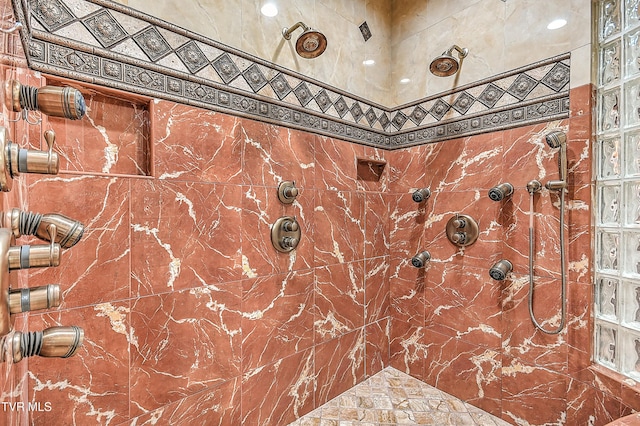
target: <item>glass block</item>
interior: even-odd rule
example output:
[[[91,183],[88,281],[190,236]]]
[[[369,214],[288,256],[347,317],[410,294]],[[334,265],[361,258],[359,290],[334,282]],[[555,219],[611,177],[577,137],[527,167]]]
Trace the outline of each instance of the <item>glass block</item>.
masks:
[[[632,27],[640,23],[640,0],[625,0],[625,27],[627,28]]]
[[[624,183],[624,197],[625,225],[630,226],[640,226],[640,181],[630,181]]]
[[[598,230],[597,238],[597,251],[596,256],[597,262],[597,266],[600,271],[619,271],[619,257],[620,249],[619,251],[620,238],[619,233],[600,230]]]
[[[612,138],[598,140],[598,177],[601,179],[605,179],[620,178],[620,137],[614,137]],[[640,134],[637,134],[638,137],[640,141]]]
[[[640,232],[627,231],[623,231],[623,242],[622,246],[624,251],[623,273],[626,275],[636,276],[640,278]]]
[[[596,361],[611,368],[616,369],[616,359],[618,347],[617,346],[617,330],[612,326],[599,322],[596,328]]]
[[[640,79],[637,79],[625,84],[624,89],[625,99],[624,110],[626,113],[626,119],[625,126],[633,126],[640,123]]]
[[[620,330],[620,345],[621,349],[620,354],[620,365],[622,373],[634,379],[639,380],[640,378],[640,333],[625,329]]]
[[[625,146],[624,151],[625,159],[624,163],[625,165],[626,176],[632,177],[635,176],[640,176],[640,131],[636,131],[634,132],[628,132],[625,136]]]
[[[598,276],[596,282],[596,312],[598,317],[605,318],[616,323],[618,320],[618,293],[619,281],[617,278],[602,276]]]
[[[598,192],[598,223],[603,225],[612,226],[619,226],[621,213],[621,189],[619,185],[604,185],[599,187]]]
[[[599,132],[605,132],[619,129],[620,123],[620,117],[619,113],[620,107],[620,101],[619,88],[610,90],[600,93],[599,112],[600,115],[599,120]]]
[[[603,46],[600,52],[600,64],[599,68],[601,71],[599,77],[600,85],[605,85],[619,81],[620,79],[621,56],[620,39]]]
[[[634,76],[640,72],[640,29],[628,33],[625,37],[625,76]]]
[[[627,326],[632,327],[640,332],[640,281],[636,282],[628,280],[623,280],[619,288],[619,292],[621,296],[621,309],[620,316],[624,325]],[[603,280],[612,280],[612,278],[603,278]],[[603,317],[609,319],[612,317],[603,315]]]
[[[605,0],[601,2],[600,9],[600,33],[601,39],[605,39],[620,31],[621,23],[621,16],[620,12],[619,1],[615,0]]]

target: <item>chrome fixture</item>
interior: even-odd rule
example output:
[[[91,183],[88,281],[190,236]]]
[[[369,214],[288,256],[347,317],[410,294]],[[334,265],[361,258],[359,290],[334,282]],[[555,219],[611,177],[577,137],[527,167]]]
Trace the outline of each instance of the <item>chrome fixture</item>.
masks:
[[[5,82],[4,93],[4,98],[5,106],[10,110],[16,112],[20,112],[24,110],[30,110],[39,111],[47,115],[54,117],[60,117],[74,120],[82,118],[86,111],[86,105],[82,94],[77,89],[69,87],[45,86],[39,88],[23,85],[15,80],[9,80]]]
[[[420,203],[430,198],[431,192],[429,188],[423,188],[417,190],[413,192],[412,197],[413,201],[417,203]]]
[[[542,185],[540,181],[536,180],[531,180],[526,185],[528,193],[531,194],[540,192],[542,189]]]
[[[59,285],[50,284],[43,286],[11,290],[9,292],[9,301],[10,313],[13,314],[37,310],[48,309],[52,307],[56,307],[60,306],[61,296]]]
[[[459,70],[462,61],[468,54],[469,50],[466,48],[461,48],[457,45],[453,45],[441,55],[435,58],[430,65],[430,70],[435,76],[444,77],[453,75]],[[459,59],[453,58],[453,53],[454,49],[458,54]]]
[[[554,131],[548,134],[545,137],[546,142],[550,148],[560,148],[558,160],[559,176],[559,180],[553,180],[546,183],[545,187],[550,190],[555,190],[559,191],[567,187],[567,163],[566,140],[566,134],[561,131]]]
[[[53,152],[53,147],[55,143],[55,133],[50,130],[44,131],[44,137],[48,145],[48,151],[33,150],[20,148],[18,145],[10,141],[8,132],[6,128],[0,126],[0,189],[5,192],[10,191],[12,186],[12,180],[21,173],[57,174],[59,169],[59,158],[57,153]]]
[[[18,269],[25,269],[35,267],[39,267],[58,266],[60,259],[60,245],[54,242],[47,245],[35,245],[11,246],[12,236],[12,232],[6,228],[0,228],[0,336],[6,335],[11,330],[10,307],[9,272]],[[55,225],[51,224],[48,229],[51,241],[56,234]]]
[[[294,250],[300,242],[301,234],[301,229],[295,217],[287,216],[283,216],[276,220],[276,221],[271,228],[271,238],[273,246],[277,251],[285,253]]]
[[[295,181],[284,181],[279,184],[278,189],[278,198],[282,203],[286,204],[290,204],[294,202],[299,192],[295,185]]]
[[[534,287],[534,264],[533,260],[534,256],[534,194],[539,191],[540,182],[536,181],[531,181],[527,186],[530,196],[529,247],[529,288],[528,301],[530,317],[535,327],[546,334],[552,335],[560,333],[564,328],[566,321],[566,287],[565,236],[564,238],[565,216],[564,208],[565,202],[565,189],[567,186],[567,165],[566,142],[566,134],[561,131],[554,131],[546,135],[546,142],[550,148],[560,148],[558,161],[559,171],[559,180],[553,180],[546,183],[545,187],[550,190],[559,192],[560,204],[559,203],[560,262],[561,288],[560,294],[561,300],[561,317],[559,326],[552,330],[546,329],[536,320],[533,307]]]
[[[84,330],[76,326],[56,326],[40,331],[23,333],[18,331],[14,332],[12,336],[6,336],[2,338],[2,351],[0,355],[0,361],[5,362],[6,354],[10,354],[12,358],[12,362],[16,363],[27,357],[33,356],[67,358],[73,356],[81,345],[82,347],[84,336]]]
[[[8,212],[0,213],[1,225],[12,230],[14,236],[17,238],[24,235],[32,235],[46,241],[50,241],[48,229],[51,224],[55,225],[56,229],[55,242],[59,243],[62,248],[66,249],[75,245],[82,237],[85,229],[82,223],[69,218],[61,214],[54,213],[42,214],[31,212],[26,212],[15,208]]]
[[[327,39],[322,33],[307,26],[302,22],[297,22],[294,26],[287,28],[288,27],[283,28],[282,33],[283,37],[287,40],[290,40],[292,32],[298,28],[302,27],[303,33],[298,38],[296,42],[296,52],[302,57],[308,59],[315,58],[321,55],[325,50],[327,46]]]
[[[512,195],[514,190],[513,185],[509,183],[502,183],[492,188],[488,192],[489,198],[494,201],[501,201],[508,197]]]
[[[460,247],[471,245],[477,240],[479,233],[479,228],[477,222],[470,216],[463,214],[456,214],[455,216],[451,217],[446,226],[446,233],[450,242]]]
[[[431,257],[430,253],[427,251],[422,251],[422,252],[415,255],[411,260],[412,265],[417,268],[424,268],[427,264],[430,261]]]
[[[512,271],[513,267],[512,263],[506,259],[502,259],[497,262],[490,268],[489,273],[492,279],[499,281],[505,280],[508,274]]]

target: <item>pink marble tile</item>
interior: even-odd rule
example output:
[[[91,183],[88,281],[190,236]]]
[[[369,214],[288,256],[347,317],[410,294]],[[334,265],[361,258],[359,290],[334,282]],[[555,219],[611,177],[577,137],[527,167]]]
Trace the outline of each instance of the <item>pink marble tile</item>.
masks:
[[[391,320],[391,336],[389,349],[390,363],[391,366],[403,372],[424,381],[425,373],[424,368],[425,364],[424,361],[428,354],[431,346],[429,342],[430,336],[425,338],[425,331],[423,327],[412,325],[407,322],[398,319],[394,316]]]
[[[315,191],[311,190],[301,189],[296,201],[292,204],[286,205],[278,201],[276,189],[272,187],[254,186],[242,186],[242,228],[235,231],[241,235],[242,245],[242,275],[245,279],[296,270],[312,268],[314,264],[314,253],[315,243],[314,239],[315,215],[314,209]],[[301,230],[301,237],[297,248],[287,253],[278,252],[274,247],[271,238],[271,229],[276,220],[283,216],[291,216],[296,218]]]
[[[584,425],[593,424],[605,424],[618,418],[620,414],[620,402],[611,396],[577,380],[570,380],[567,392],[567,415],[566,424]],[[597,423],[593,422],[597,419]]]
[[[537,365],[556,372],[567,372],[566,326],[560,334],[549,335],[537,330],[534,326],[529,316],[528,293],[529,289],[527,277],[516,276],[514,280],[510,281],[503,294],[503,352],[505,356],[515,357],[518,362]],[[548,330],[554,330],[558,328],[560,321],[560,280],[535,277],[534,286],[533,311],[538,323]]]
[[[389,296],[390,312],[394,319],[419,327],[424,326],[425,304],[425,295],[427,284],[427,270],[414,268],[411,264],[410,259],[405,259],[391,258],[390,292]]]
[[[365,258],[375,257],[388,255],[390,246],[389,228],[390,224],[389,219],[389,197],[382,193],[365,193],[365,225],[364,254]]]
[[[40,315],[30,315],[28,329],[32,331],[38,331],[54,326],[66,326],[77,325],[84,330],[83,344],[71,358],[52,358],[32,357],[27,359],[29,371],[27,378],[29,390],[29,401],[44,406],[47,401],[52,409],[30,412],[31,424],[36,425],[61,424],[109,423],[116,424],[129,419],[129,366],[130,358],[128,341],[131,327],[130,305],[128,301],[123,302],[108,302],[82,308],[58,311]]]
[[[426,355],[424,359],[424,381],[437,388],[466,401],[494,415],[500,415],[502,391],[501,371],[502,363],[500,352],[468,343],[458,338],[445,336],[439,333],[432,332],[425,334]]]
[[[505,356],[502,362],[502,381],[503,385],[502,404],[502,418],[512,423],[518,424],[525,421],[530,424],[556,424],[563,423],[567,413],[567,404],[566,400],[568,385],[566,376],[559,374],[548,368],[524,364],[516,359]]]
[[[592,126],[592,117],[590,114],[572,118],[569,122],[569,128],[567,134],[567,152],[568,174],[567,179],[570,186],[577,185],[587,184],[591,183],[592,167],[592,148],[591,144]]]
[[[592,298],[593,288],[592,284],[568,282],[568,296],[567,335],[566,340],[568,355],[568,370],[571,375],[580,370],[588,367],[591,363],[591,357],[593,334],[593,319],[591,315],[591,308],[593,304]]]
[[[426,243],[424,239],[425,225],[429,217],[433,205],[429,200],[421,203],[415,203],[410,193],[405,194],[393,195],[386,197],[389,203],[389,242],[390,248],[389,252],[395,257],[399,257],[410,258],[423,250]]]
[[[340,192],[317,190],[315,198],[314,218],[315,224],[314,232],[315,248],[315,263],[326,265],[364,259],[365,223],[365,198],[363,193],[338,191]]]
[[[364,380],[365,361],[364,357],[365,347],[365,342],[363,329],[359,329],[317,345],[315,351],[315,376],[317,380],[315,391],[315,406],[321,405]]]
[[[277,362],[249,372],[242,377],[242,423],[237,424],[273,426],[286,425],[310,411],[314,408],[314,388],[316,380],[316,374],[314,370],[314,354],[312,350],[306,350],[292,355]]]
[[[61,309],[125,299],[130,295],[130,272],[129,226],[130,212],[129,179],[63,175],[47,177],[33,175],[29,177],[28,195],[33,211],[43,214],[50,213],[59,213],[82,223],[85,229],[82,239],[74,246],[62,252],[60,265],[57,267],[29,270],[29,287],[54,283],[59,284],[62,292]],[[33,237],[23,237],[17,240],[17,244],[48,244]]]
[[[247,280],[243,280],[242,323],[242,368],[245,373],[251,370],[279,360],[311,347],[314,342],[313,326],[314,318],[313,308],[315,275],[313,270],[305,270]]]
[[[357,179],[356,181],[357,189],[361,191],[382,192],[386,192],[389,187],[389,182],[390,170],[388,157],[391,152],[371,147],[364,147],[364,152],[363,156],[357,158]]]
[[[314,152],[316,137],[307,133],[282,127],[249,120],[241,120],[240,136],[243,140],[244,149],[243,158],[243,175],[247,184],[257,185],[278,186],[281,181],[295,181],[297,187],[310,189],[314,188],[315,171]]]
[[[393,194],[402,194],[431,184],[431,178],[430,167],[433,163],[427,164],[427,158],[432,159],[437,157],[436,153],[442,148],[443,144],[437,143],[393,151],[387,154],[389,161],[388,167],[389,171],[389,192]]]
[[[322,189],[344,191],[353,190],[357,190],[357,158],[363,156],[364,152],[364,147],[359,145],[322,136],[317,136],[315,140],[315,163],[316,167],[315,186],[316,189]]]
[[[236,378],[223,383],[215,388],[210,388],[134,418],[128,424],[138,426],[203,424],[214,426],[236,426],[241,424],[241,404],[240,379]]]
[[[241,278],[240,228],[241,224],[241,190],[239,186],[159,181],[135,180],[132,184],[132,203],[131,226],[131,268],[133,280],[133,295],[144,295],[196,287],[203,287],[223,281],[237,280]]]
[[[161,295],[144,297],[135,300],[131,307],[131,332],[130,415],[134,417],[168,404],[217,386],[239,375],[241,363],[241,319],[240,282],[226,285],[202,287]]]
[[[429,268],[427,272],[427,283],[425,287],[425,329],[456,338],[476,345],[487,347],[499,351],[501,347],[501,337],[503,333],[501,299],[501,283],[491,279],[486,269],[434,263]]]
[[[316,279],[314,317],[316,344],[326,341],[351,332],[364,326],[365,296],[363,262],[359,261],[316,268],[315,273]]]
[[[387,317],[379,321],[365,325],[365,353],[366,357],[365,370],[365,376],[370,377],[389,365],[389,349],[391,320]]]
[[[200,181],[239,184],[243,183],[242,164],[243,141],[241,127],[241,119],[229,115],[164,101],[157,101],[152,108],[153,119],[152,124],[153,143],[155,148],[155,176],[159,179]]]
[[[365,314],[364,323],[368,324],[389,316],[389,297],[390,293],[389,276],[390,261],[388,256],[364,260],[364,292]]]

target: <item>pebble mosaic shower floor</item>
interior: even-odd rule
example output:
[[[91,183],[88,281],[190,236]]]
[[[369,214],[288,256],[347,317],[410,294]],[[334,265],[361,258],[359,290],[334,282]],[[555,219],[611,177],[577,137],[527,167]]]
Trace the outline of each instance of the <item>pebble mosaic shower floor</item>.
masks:
[[[401,425],[455,425],[508,426],[508,423],[496,417],[391,367],[390,366],[294,422],[288,426],[378,426]]]

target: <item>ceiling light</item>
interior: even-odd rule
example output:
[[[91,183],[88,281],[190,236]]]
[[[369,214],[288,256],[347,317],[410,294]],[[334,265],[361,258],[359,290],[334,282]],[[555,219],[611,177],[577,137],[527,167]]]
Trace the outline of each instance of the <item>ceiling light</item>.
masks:
[[[566,25],[567,23],[568,22],[564,19],[560,18],[555,20],[554,20],[547,25],[547,29],[554,30],[554,29],[558,29]]]
[[[269,17],[273,17],[277,15],[278,11],[277,6],[273,3],[268,3],[264,4],[261,9],[261,13],[266,16]]]
[[[364,60],[363,63],[366,66],[370,66],[375,64],[375,61],[372,59],[366,59],[368,60]]]
[[[400,81],[401,84],[408,84],[411,80],[408,78],[402,78]]]

